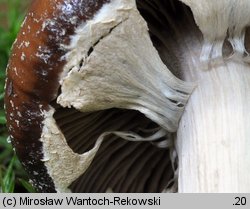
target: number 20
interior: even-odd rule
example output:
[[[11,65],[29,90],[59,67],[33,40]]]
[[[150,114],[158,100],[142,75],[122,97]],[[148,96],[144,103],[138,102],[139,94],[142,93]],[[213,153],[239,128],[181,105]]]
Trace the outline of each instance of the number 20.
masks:
[[[246,205],[246,197],[235,197],[236,203],[233,205]]]

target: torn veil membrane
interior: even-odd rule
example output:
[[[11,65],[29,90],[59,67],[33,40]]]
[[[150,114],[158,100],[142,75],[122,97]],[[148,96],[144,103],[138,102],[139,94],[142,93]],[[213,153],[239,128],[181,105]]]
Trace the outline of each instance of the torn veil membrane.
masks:
[[[64,136],[57,126],[53,117],[54,111],[52,107],[50,111],[45,113],[45,118],[43,132],[41,139],[44,148],[44,161],[49,173],[52,178],[58,191],[65,191],[71,183],[86,171],[96,154],[105,136],[113,134],[129,141],[154,141],[162,138],[168,136],[168,132],[176,132],[178,123],[188,98],[193,88],[193,85],[185,83],[174,76],[163,63],[160,58],[150,39],[147,24],[138,12],[134,1],[113,0],[109,3],[105,4],[99,12],[93,18],[82,25],[76,30],[76,34],[71,38],[71,43],[68,47],[69,51],[66,57],[68,61],[64,68],[61,80],[61,92],[57,99],[57,103],[64,107],[70,108],[74,108],[82,112],[90,112],[115,108],[137,110],[159,125],[159,130],[155,133],[145,138],[131,132],[110,131],[102,133],[98,138],[93,148],[82,154],[74,153],[68,145]],[[168,147],[173,144],[170,142],[165,143],[161,142],[159,146],[164,147]]]

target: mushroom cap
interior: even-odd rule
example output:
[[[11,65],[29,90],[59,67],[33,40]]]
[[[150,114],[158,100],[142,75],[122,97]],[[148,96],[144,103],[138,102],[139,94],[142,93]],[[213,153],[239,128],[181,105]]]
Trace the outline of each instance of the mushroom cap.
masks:
[[[173,75],[162,61],[149,36],[147,24],[138,11],[135,0],[96,0],[92,1],[84,0],[34,0],[25,19],[13,48],[7,69],[6,91],[5,100],[8,128],[13,145],[22,164],[28,173],[33,184],[40,192],[68,191],[71,186],[72,191],[104,191],[109,188],[108,181],[112,186],[112,181],[107,179],[113,171],[117,177],[113,186],[119,191],[161,191],[166,189],[174,174],[169,149],[160,149],[156,147],[173,147],[169,140],[173,140],[179,121],[189,96],[193,89],[193,85],[182,81]],[[100,181],[99,186],[95,185],[88,190],[88,180],[94,173]],[[122,178],[126,182],[123,186],[117,184]],[[172,2],[163,1],[170,9]],[[133,175],[126,172],[125,168],[130,169]],[[140,184],[136,186],[135,182],[140,180]],[[124,161],[124,166],[117,168]],[[146,2],[147,7],[152,3]]]

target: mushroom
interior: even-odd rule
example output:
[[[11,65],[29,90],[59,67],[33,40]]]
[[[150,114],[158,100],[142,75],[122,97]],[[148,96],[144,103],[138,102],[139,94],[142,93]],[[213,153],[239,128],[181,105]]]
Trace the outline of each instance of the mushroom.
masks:
[[[115,192],[190,192],[247,191],[250,186],[249,176],[250,160],[245,148],[249,145],[249,120],[246,114],[250,100],[247,90],[250,84],[246,52],[248,40],[244,46],[245,31],[250,19],[247,20],[250,3],[243,1],[239,3],[232,1],[210,1],[201,3],[197,0],[136,0],[42,0],[33,0],[13,48],[7,69],[6,92],[5,99],[7,122],[11,140],[18,156],[29,175],[32,183],[39,192],[103,192],[111,190]],[[234,147],[236,136],[240,138]],[[225,12],[220,12],[223,7]]]

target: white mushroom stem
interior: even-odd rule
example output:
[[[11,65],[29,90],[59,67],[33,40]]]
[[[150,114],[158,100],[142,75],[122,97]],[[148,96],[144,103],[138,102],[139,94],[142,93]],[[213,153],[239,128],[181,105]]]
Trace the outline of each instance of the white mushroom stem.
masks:
[[[248,66],[240,63],[231,62],[222,67],[214,68],[207,72],[197,71],[199,79],[198,86],[191,96],[186,108],[185,112],[181,120],[177,136],[177,142],[179,162],[179,192],[249,192],[250,184],[250,154],[249,150],[250,146],[250,113],[249,109],[250,105],[250,72]]]
[[[250,155],[249,151],[250,145],[250,116],[249,112],[250,102],[250,76],[249,65],[244,63],[243,55],[246,50],[244,44],[245,28],[250,22],[248,9],[250,5],[249,1],[222,0],[220,1],[205,1],[191,0],[182,0],[190,7],[193,12],[195,20],[204,36],[204,43],[201,54],[201,60],[209,63],[209,70],[205,72],[199,69],[191,70],[193,77],[192,79],[189,72],[184,72],[184,76],[187,80],[191,79],[198,80],[197,87],[191,96],[181,120],[177,134],[177,146],[179,161],[179,192],[249,192],[250,184]],[[238,57],[237,61],[233,59],[224,60],[222,51],[224,41],[228,32],[229,40],[232,46],[233,51]],[[215,63],[215,58],[222,61]]]

